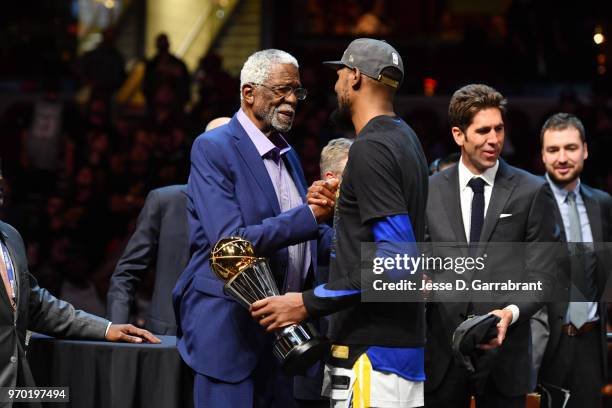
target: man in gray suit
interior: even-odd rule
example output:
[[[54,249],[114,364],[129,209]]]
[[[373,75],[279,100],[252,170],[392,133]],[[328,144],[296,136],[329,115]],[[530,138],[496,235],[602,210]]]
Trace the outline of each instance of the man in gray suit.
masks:
[[[538,243],[556,241],[555,224],[550,209],[553,204],[550,188],[544,180],[507,164],[499,158],[504,142],[504,116],[506,101],[502,95],[491,87],[479,84],[465,86],[454,93],[449,106],[449,117],[455,142],[462,149],[459,164],[430,177],[427,211],[428,238],[433,244],[435,256],[465,256],[492,242],[527,242],[526,246],[536,247]],[[477,407],[524,407],[526,394],[531,391],[535,379],[531,375],[529,318],[539,309],[545,293],[532,301],[517,303],[511,293],[501,294],[496,302],[446,302],[436,302],[440,295],[434,292],[432,302],[427,305],[427,329],[425,402],[427,407],[469,407],[471,394],[476,394]],[[501,319],[497,326],[497,336],[481,347],[484,361],[488,361],[487,371],[478,367],[474,377],[453,359],[451,343],[454,330],[470,315],[482,315],[487,313],[495,314]],[[511,278],[518,280],[541,281],[544,288],[552,288],[554,278],[552,269],[554,250],[523,258],[509,250],[499,250],[487,260],[486,278],[493,281]],[[446,281],[458,278],[453,271],[440,271],[431,275],[432,281]],[[456,245],[436,248],[439,242],[469,244],[469,249],[457,249]]]
[[[109,341],[123,341],[139,343],[144,340],[153,343],[161,342],[149,332],[130,325],[115,325],[102,318],[74,309],[73,306],[52,296],[48,291],[38,286],[37,281],[28,271],[25,247],[20,234],[10,225],[0,221],[0,274],[3,284],[0,288],[0,362],[0,387],[35,386],[25,353],[25,345],[26,329],[58,337],[89,339],[105,339]]]
[[[149,193],[138,219],[136,228],[115,268],[107,296],[107,313],[110,321],[125,323],[129,321],[131,305],[134,303],[137,287],[151,266],[155,266],[155,283],[145,327],[153,333],[164,335],[176,335],[176,326],[171,293],[179,276],[189,260],[189,250],[185,185],[174,185],[153,190]]]
[[[606,256],[610,248],[601,248],[601,242],[612,242],[612,199],[608,193],[590,187],[581,182],[580,178],[588,152],[584,126],[576,116],[566,113],[557,113],[549,118],[544,124],[541,131],[542,159],[546,169],[546,178],[554,194],[556,203],[552,209],[562,229],[563,240],[569,243],[571,249],[576,255],[564,280],[559,282],[560,301],[548,304],[549,339],[544,357],[540,378],[543,384],[548,384],[570,390],[570,395],[567,407],[597,407],[602,405],[601,389],[607,376],[607,348],[606,333],[607,309],[602,295],[605,289],[610,265]]]

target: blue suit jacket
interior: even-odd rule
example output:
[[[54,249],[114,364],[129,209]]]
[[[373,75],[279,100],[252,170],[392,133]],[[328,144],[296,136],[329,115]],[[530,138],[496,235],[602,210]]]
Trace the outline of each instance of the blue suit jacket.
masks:
[[[179,279],[173,293],[173,298],[178,324],[178,348],[185,362],[198,373],[226,382],[240,382],[249,376],[256,366],[263,351],[271,347],[272,336],[253,320],[247,310],[223,292],[223,283],[209,267],[209,252],[219,239],[230,236],[241,236],[253,243],[257,255],[268,258],[273,274],[285,277],[288,263],[288,246],[301,242],[311,241],[312,264],[316,265],[317,256],[329,256],[328,249],[332,231],[326,226],[318,226],[309,207],[305,204],[281,213],[273,185],[263,162],[255,146],[235,116],[228,124],[201,135],[194,142],[191,155],[192,164],[187,188],[191,254],[190,262]],[[285,156],[285,162],[298,189],[304,198],[306,191],[306,183],[296,154],[291,149]],[[317,255],[317,240],[320,235],[322,243]]]

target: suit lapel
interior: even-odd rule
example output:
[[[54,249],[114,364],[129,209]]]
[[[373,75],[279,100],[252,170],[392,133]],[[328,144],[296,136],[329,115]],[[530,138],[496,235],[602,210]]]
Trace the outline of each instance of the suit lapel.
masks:
[[[300,169],[299,161],[292,148],[287,154],[283,155],[283,159],[286,166],[292,178],[299,193],[304,201],[306,194],[306,182],[303,174]]]
[[[252,174],[266,199],[276,215],[280,214],[280,208],[274,188],[268,172],[259,153],[254,144],[244,130],[235,116],[230,125],[233,125],[233,133],[236,138],[236,146],[240,156],[244,161],[247,167]],[[257,200],[257,197],[252,198]]]
[[[453,229],[456,238],[456,242],[465,243],[467,242],[463,221],[461,207],[459,187],[459,182],[458,167],[454,165],[445,175],[447,183],[446,188],[440,189],[443,204],[449,222]]]
[[[557,201],[554,198],[554,205],[553,209],[552,209],[555,221],[556,227],[555,226],[556,230],[558,227],[561,241],[563,242],[567,242],[565,229],[563,220],[560,211]]]
[[[586,209],[587,215],[589,222],[596,255],[596,260],[599,265],[596,265],[596,273],[597,295],[599,296],[604,293],[608,278],[605,265],[608,264],[605,254],[609,251],[602,251],[601,243],[604,242],[603,233],[602,212],[600,203],[594,196],[591,190],[588,186],[581,184],[581,193]]]
[[[4,229],[0,224],[0,233],[2,242],[7,248],[10,256],[12,260],[14,256],[12,250],[8,243],[8,237]],[[9,297],[3,283],[1,288],[0,286],[0,296],[8,309],[13,310],[12,309]],[[19,287],[18,282],[20,275],[15,269],[15,278],[17,282],[17,301],[19,301],[18,291]],[[14,270],[15,268],[15,262],[13,261]]]
[[[603,242],[603,232],[601,218],[601,210],[599,202],[594,198],[592,193],[588,187],[584,185],[581,185],[581,190],[582,196],[586,209],[592,234],[593,242]]]
[[[509,169],[505,162],[500,159],[500,165],[496,177],[484,222],[482,231],[481,233],[480,242],[488,242],[499,220],[500,215],[505,205],[517,184],[513,180],[514,175]]]

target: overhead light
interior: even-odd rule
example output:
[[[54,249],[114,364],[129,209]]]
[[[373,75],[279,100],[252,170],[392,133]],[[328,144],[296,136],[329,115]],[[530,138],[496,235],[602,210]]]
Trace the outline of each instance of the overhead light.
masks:
[[[605,40],[605,36],[601,33],[595,33],[593,37],[593,41],[598,45],[602,44]]]

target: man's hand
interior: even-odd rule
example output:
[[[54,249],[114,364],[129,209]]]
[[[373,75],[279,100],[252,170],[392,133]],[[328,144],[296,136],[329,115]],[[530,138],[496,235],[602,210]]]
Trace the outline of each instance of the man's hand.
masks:
[[[148,331],[143,329],[138,328],[130,324],[111,324],[105,337],[107,341],[115,342],[119,341],[123,342],[140,343],[144,341],[151,343],[161,343],[161,340],[156,337]]]
[[[330,218],[331,218],[333,210],[333,207],[322,206],[310,204],[309,206],[314,216],[317,223],[318,224],[326,221]]]
[[[256,302],[251,305],[251,315],[256,320],[269,332],[273,331],[279,328],[298,323],[305,319],[308,315],[305,307],[303,301],[302,293],[291,292],[281,296],[273,296]]]
[[[339,180],[334,178],[335,179],[321,180],[315,181],[308,189],[307,195],[306,195],[308,203],[316,219],[317,223],[323,222],[329,219],[335,206],[336,193],[339,184]]]
[[[511,311],[506,309],[501,310],[497,309],[490,312],[490,313],[500,317],[501,319],[497,325],[498,333],[497,337],[493,338],[489,343],[485,344],[478,345],[478,348],[485,350],[493,349],[501,346],[505,338],[507,330],[509,326],[512,321],[513,316]]]
[[[331,179],[315,181],[308,189],[307,196],[308,204],[321,206],[322,207],[329,207],[333,208],[335,206],[336,194],[339,184],[339,180],[334,178]]]

